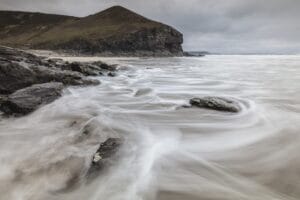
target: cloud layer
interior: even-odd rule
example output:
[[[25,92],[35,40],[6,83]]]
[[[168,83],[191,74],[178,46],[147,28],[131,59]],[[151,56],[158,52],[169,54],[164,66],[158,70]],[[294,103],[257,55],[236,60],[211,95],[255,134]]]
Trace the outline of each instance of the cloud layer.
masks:
[[[81,16],[89,15],[114,5],[122,5],[152,19],[157,20],[172,25],[183,33],[185,39],[184,50],[204,50],[221,53],[300,53],[300,0],[191,0],[153,0],[149,1],[143,0],[40,0],[0,0],[0,10],[15,10],[34,11]]]

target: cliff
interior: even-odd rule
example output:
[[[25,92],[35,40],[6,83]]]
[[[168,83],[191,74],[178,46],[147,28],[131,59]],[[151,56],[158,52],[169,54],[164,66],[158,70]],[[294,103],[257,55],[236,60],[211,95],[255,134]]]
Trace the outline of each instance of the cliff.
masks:
[[[4,11],[0,12],[0,17],[5,20],[0,20],[0,35],[1,37],[0,44],[17,47],[25,47],[35,49],[57,50],[75,54],[94,54],[108,56],[118,56],[122,55],[129,56],[179,56],[183,55],[181,44],[183,43],[183,38],[182,34],[170,26],[157,22],[148,19],[127,9],[120,6],[115,6],[101,12],[82,18],[71,17],[67,16],[33,13],[26,13],[6,12],[6,16],[2,17]]]

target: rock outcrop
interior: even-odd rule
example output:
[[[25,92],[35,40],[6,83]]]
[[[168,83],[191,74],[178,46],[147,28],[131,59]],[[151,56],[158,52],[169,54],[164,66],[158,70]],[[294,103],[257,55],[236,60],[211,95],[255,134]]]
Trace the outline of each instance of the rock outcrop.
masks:
[[[89,170],[87,176],[91,179],[95,178],[101,171],[101,170],[110,165],[113,164],[114,159],[113,159],[123,143],[123,140],[120,138],[108,138],[105,142],[101,143],[98,149],[94,155],[92,159],[92,162]]]
[[[121,146],[122,142],[123,141],[119,138],[110,138],[101,144],[94,156],[92,161],[93,165],[98,166],[103,165],[106,159],[109,158],[115,154],[120,146]]]
[[[0,44],[11,46],[23,47],[35,49],[44,49],[62,51],[73,54],[97,54],[105,56],[182,56],[183,52],[182,48],[183,36],[180,32],[169,26],[158,22],[153,21],[120,6],[115,6],[100,12],[86,17],[80,18],[52,15],[33,13],[28,13],[4,12],[0,13],[3,17],[9,20],[0,20],[0,33],[1,39]],[[40,16],[44,20],[39,21],[36,15]],[[18,15],[18,19],[13,18]]]
[[[23,89],[21,89],[8,96],[2,103],[0,108],[7,114],[27,114],[35,110],[40,106],[43,104],[47,104],[52,102],[62,95],[61,94],[61,93],[63,89],[63,83],[52,82],[50,83],[38,84],[27,87]]]
[[[0,110],[7,114],[11,114],[15,113],[20,114],[26,114],[33,111],[41,105],[51,102],[59,96],[63,85],[67,86],[72,85],[96,85],[101,83],[97,80],[86,77],[92,75],[105,75],[110,76],[111,73],[117,70],[117,66],[107,64],[102,62],[86,63],[71,63],[60,60],[50,60],[27,53],[16,49],[0,46]]]
[[[233,112],[235,113],[241,111],[241,109],[240,105],[236,102],[230,99],[223,98],[219,97],[204,97],[200,98],[194,98],[190,100],[190,104],[197,107],[215,110],[222,111]]]
[[[0,61],[0,93],[3,94],[8,94],[13,92],[17,90],[33,84],[37,82],[38,82],[34,72],[31,70],[27,68],[22,66],[18,63],[14,63],[9,61],[2,61],[4,60]]]

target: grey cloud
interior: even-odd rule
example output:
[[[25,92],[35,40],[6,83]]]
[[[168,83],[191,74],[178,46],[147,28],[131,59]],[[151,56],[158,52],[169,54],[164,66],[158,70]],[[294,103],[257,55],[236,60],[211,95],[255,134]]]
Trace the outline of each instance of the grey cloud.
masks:
[[[300,23],[298,22],[300,18],[300,0],[191,0],[131,0],[27,0],[0,0],[0,9],[34,11],[81,16],[89,15],[114,5],[122,5],[152,19],[160,21],[173,26],[184,33],[185,39],[184,48],[187,50],[206,50],[214,52],[227,53],[300,53]]]

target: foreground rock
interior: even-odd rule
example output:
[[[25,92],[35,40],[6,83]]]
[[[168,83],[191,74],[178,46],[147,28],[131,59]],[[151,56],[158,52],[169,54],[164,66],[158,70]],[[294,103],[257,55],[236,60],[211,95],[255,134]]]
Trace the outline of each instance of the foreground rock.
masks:
[[[8,98],[4,100],[3,101],[1,105],[1,110],[6,114],[14,114],[12,113],[21,114],[27,114],[35,110],[40,106],[43,104],[51,103],[52,102],[62,95],[61,94],[63,88],[63,84],[61,83],[54,82],[52,83],[37,84],[27,88],[19,90],[8,96]]]
[[[101,166],[105,161],[108,157],[109,158],[115,154],[120,146],[121,146],[122,142],[123,141],[119,138],[110,138],[105,141],[105,142],[101,144],[93,158],[93,160],[92,164],[97,166]]]
[[[0,60],[0,94],[8,94],[13,92],[17,90],[31,85],[38,82],[36,75],[33,71],[20,65],[21,64],[10,62],[12,61],[6,61]]]
[[[193,106],[215,110],[222,111],[233,112],[235,113],[241,111],[241,109],[240,105],[236,102],[230,99],[223,98],[219,97],[204,97],[200,98],[194,98],[190,100],[190,104]]]
[[[102,143],[96,152],[93,157],[92,163],[90,169],[88,173],[88,176],[92,178],[91,174],[95,175],[100,172],[105,166],[110,165],[113,160],[113,157],[117,152],[121,146],[123,142],[123,140],[119,138],[109,138],[104,142]]]

